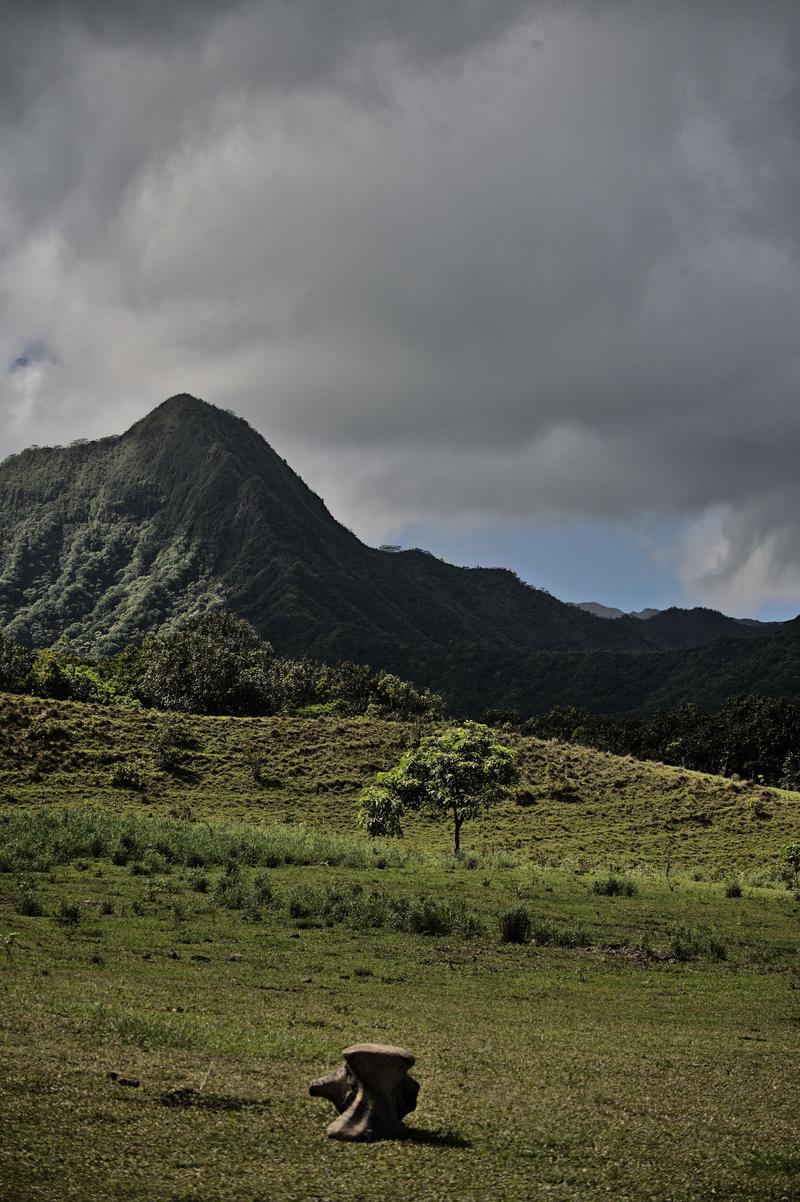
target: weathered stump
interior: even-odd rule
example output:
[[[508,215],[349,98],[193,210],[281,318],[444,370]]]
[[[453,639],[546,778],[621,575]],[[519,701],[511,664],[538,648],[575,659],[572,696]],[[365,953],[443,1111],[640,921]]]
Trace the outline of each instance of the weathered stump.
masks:
[[[342,1054],[346,1063],[328,1075],[317,1079],[308,1087],[310,1095],[324,1097],[331,1101],[340,1113],[327,1129],[327,1136],[344,1140],[364,1141],[385,1138],[400,1138],[404,1132],[403,1118],[416,1108],[419,1083],[407,1074],[415,1059],[412,1054],[400,1047],[364,1043],[345,1048]]]

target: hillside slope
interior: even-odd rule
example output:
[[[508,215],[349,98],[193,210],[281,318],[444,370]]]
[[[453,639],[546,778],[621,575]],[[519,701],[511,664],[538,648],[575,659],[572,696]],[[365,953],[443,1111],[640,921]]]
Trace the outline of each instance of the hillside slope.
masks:
[[[525,710],[541,709],[550,694],[529,671],[524,686],[508,687],[505,663],[522,667],[531,653],[625,653],[619,665],[604,661],[614,676],[628,672],[627,654],[693,647],[728,635],[744,643],[764,633],[710,610],[668,610],[645,622],[629,616],[607,622],[523,583],[510,570],[457,568],[421,551],[390,553],[368,548],[332,517],[322,502],[245,421],[183,394],[165,402],[121,436],[59,448],[30,448],[0,464],[0,624],[22,642],[42,646],[64,635],[78,649],[106,653],[138,639],[170,618],[220,604],[247,618],[281,653],[326,659],[349,658],[421,679],[443,692],[455,710],[509,704],[515,697]]]
[[[92,805],[198,819],[215,817],[260,822],[302,822],[327,831],[355,833],[357,796],[376,772],[394,765],[416,732],[405,724],[356,719],[222,718],[181,715],[180,722],[195,743],[173,773],[157,768],[152,738],[168,719],[160,713],[0,695],[0,798],[8,805]],[[785,844],[795,837],[800,823],[800,795],[560,743],[510,734],[501,737],[517,750],[522,777],[512,795],[486,817],[465,827],[465,849],[514,848],[545,863],[570,857],[596,867],[677,866],[722,872],[777,864]],[[408,823],[407,843],[446,850],[450,844],[449,828],[420,819]],[[146,785],[143,793],[111,785],[114,766],[136,762]],[[252,761],[261,762],[260,783],[253,778]]]

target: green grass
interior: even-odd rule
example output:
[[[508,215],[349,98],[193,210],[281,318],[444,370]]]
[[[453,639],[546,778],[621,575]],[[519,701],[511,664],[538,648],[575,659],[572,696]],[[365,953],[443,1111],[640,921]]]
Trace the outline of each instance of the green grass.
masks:
[[[114,756],[144,759],[157,716],[14,699],[5,702],[0,850],[0,1200],[6,1202],[344,1202],[512,1199],[778,1202],[800,1196],[800,1142],[796,1117],[800,1078],[800,902],[775,877],[779,847],[797,827],[798,797],[770,790],[769,819],[750,819],[748,786],[524,740],[526,805],[512,799],[481,825],[465,828],[467,853],[460,862],[446,854],[447,832],[419,822],[404,843],[375,847],[354,831],[353,804],[360,780],[395,757],[410,732],[373,722],[188,719],[199,744],[182,779],[148,765],[145,796],[107,784]],[[415,1053],[421,1090],[409,1140],[372,1146],[344,1145],[324,1139],[333,1108],[307,1095],[308,1081],[336,1065],[342,1048],[359,1039],[402,1044]],[[278,787],[248,785],[246,750],[269,745]],[[684,847],[671,822],[678,806],[701,808],[711,818]],[[542,761],[572,780],[579,800],[557,801],[538,784]],[[35,723],[57,725],[45,738],[31,731]],[[725,896],[732,879],[741,884],[741,896]]]
[[[0,1149],[0,1195],[5,1199],[273,1199],[436,1198],[620,1197],[670,1199],[791,1197],[797,1185],[797,1033],[800,1016],[797,905],[787,891],[753,890],[733,908],[716,885],[686,881],[673,888],[644,879],[637,898],[596,896],[587,881],[563,870],[507,868],[486,879],[472,871],[417,863],[372,870],[284,866],[271,870],[273,899],[257,922],[216,902],[213,887],[226,870],[211,869],[212,893],[197,894],[185,867],[148,879],[103,859],[88,859],[34,875],[46,916],[26,917],[2,909],[16,935],[0,960],[0,1030],[5,1068],[0,1083],[4,1136]],[[411,1123],[419,1139],[370,1149],[328,1144],[321,1135],[331,1115],[324,1103],[306,1097],[307,1081],[336,1063],[341,1049],[358,1038],[401,1043],[414,1050],[422,1093]],[[289,912],[293,890],[344,892],[356,885],[401,899],[425,893],[444,902],[456,895],[482,916],[483,934],[434,935],[352,924],[315,906],[302,923]],[[501,942],[499,918],[516,897],[534,917],[533,931],[585,931],[589,946],[558,946],[560,937],[518,945]],[[670,954],[674,932],[701,928],[727,944],[724,962],[702,947],[691,961]],[[207,1075],[208,1105],[165,1106],[163,1098],[177,1090],[198,1091]],[[64,904],[80,908],[77,925],[57,921]],[[0,898],[10,895],[11,877],[0,875]],[[140,1086],[128,1088],[108,1078],[112,1071]],[[260,869],[240,871],[250,885]]]

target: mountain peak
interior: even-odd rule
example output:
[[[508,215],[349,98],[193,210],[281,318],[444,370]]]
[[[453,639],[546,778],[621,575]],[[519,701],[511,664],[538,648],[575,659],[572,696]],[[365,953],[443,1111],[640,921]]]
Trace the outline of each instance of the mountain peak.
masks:
[[[232,411],[223,409],[188,393],[180,393],[167,398],[135,423],[129,430],[145,429],[154,426],[174,425],[181,422],[203,420],[220,420],[247,425],[244,421],[236,416]]]

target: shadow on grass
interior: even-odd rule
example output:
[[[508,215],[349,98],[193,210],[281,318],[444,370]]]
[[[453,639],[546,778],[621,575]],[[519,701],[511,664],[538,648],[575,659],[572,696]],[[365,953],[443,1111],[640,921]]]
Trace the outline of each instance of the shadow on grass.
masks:
[[[449,1128],[432,1130],[421,1128],[409,1128],[404,1131],[403,1141],[433,1146],[460,1148],[472,1148],[472,1141],[462,1136],[457,1132]]]
[[[162,1105],[177,1108],[194,1108],[218,1111],[241,1111],[262,1112],[268,1110],[271,1104],[268,1100],[248,1099],[233,1095],[219,1095],[203,1093],[190,1087],[185,1087],[169,1091],[161,1094],[159,1100]]]
[[[189,784],[195,784],[199,782],[200,778],[200,774],[195,770],[189,767],[182,765],[176,765],[168,769],[168,774],[176,780]]]

